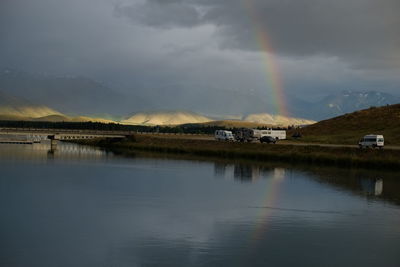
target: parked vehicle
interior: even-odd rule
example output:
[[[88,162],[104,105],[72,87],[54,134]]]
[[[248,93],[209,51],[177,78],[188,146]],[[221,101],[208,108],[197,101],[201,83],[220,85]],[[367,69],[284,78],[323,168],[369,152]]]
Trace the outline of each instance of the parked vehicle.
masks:
[[[299,132],[295,132],[292,136],[292,138],[297,139],[302,137],[302,134]]]
[[[216,130],[215,133],[215,139],[219,141],[234,141],[234,137],[231,131],[221,130]]]
[[[261,131],[256,129],[242,128],[238,130],[237,130],[235,134],[235,139],[240,142],[248,142],[259,141],[261,137]]]
[[[359,144],[358,142],[359,148],[383,148],[384,146],[384,139],[383,135],[377,135],[369,134],[371,135],[367,135],[360,139]]]
[[[261,137],[264,136],[270,136],[276,139],[277,140],[285,140],[287,138],[286,135],[286,131],[284,130],[277,130],[269,129],[267,130],[261,130]]]
[[[271,136],[263,136],[260,138],[260,142],[262,143],[266,143],[270,144],[271,143],[275,144],[277,141],[277,139]]]

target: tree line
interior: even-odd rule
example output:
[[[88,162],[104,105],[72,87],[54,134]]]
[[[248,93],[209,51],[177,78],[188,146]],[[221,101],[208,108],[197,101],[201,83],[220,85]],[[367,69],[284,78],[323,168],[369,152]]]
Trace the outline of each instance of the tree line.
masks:
[[[152,126],[130,125],[126,125],[115,123],[89,122],[54,122],[32,121],[0,121],[0,127],[7,128],[16,128],[49,129],[79,130],[111,131],[131,131],[136,132],[159,133],[173,133],[180,134],[178,133],[193,134],[214,134],[216,130],[230,130],[235,131],[235,128],[228,128],[219,126],[215,126],[194,124],[190,124],[175,126]],[[268,129],[265,127],[260,127],[257,129]]]

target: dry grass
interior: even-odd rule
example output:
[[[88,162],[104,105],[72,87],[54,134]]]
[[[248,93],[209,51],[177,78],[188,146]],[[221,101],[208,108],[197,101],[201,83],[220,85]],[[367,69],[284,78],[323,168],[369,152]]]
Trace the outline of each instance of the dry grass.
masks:
[[[137,136],[135,140],[92,140],[81,142],[83,144],[99,146],[114,151],[124,152],[135,151],[144,151],[181,154],[192,155],[206,157],[237,159],[244,159],[258,161],[281,161],[291,163],[301,163],[327,165],[333,165],[349,167],[383,168],[394,169],[400,169],[400,151],[396,150],[360,150],[355,148],[343,147],[298,146],[294,145],[271,145],[255,143],[232,143],[203,140],[175,139],[171,138],[157,138],[149,136]]]
[[[290,137],[294,131],[299,131],[303,136],[300,141],[303,142],[312,142],[338,144],[357,144],[359,139],[363,136],[369,134],[383,134],[385,138],[385,143],[389,145],[400,145],[400,104],[363,110],[319,122],[299,130],[293,130],[288,133]]]
[[[236,120],[221,120],[219,121],[213,121],[202,123],[197,124],[195,125],[207,126],[211,126],[224,127],[228,129],[233,128],[249,128],[268,127],[273,127],[273,125],[257,123],[244,121]]]

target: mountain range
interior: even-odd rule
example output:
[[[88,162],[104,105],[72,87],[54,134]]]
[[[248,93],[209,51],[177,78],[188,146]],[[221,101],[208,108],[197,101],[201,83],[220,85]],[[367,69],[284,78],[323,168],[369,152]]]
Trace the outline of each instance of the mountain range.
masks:
[[[107,123],[112,121],[100,118],[94,118],[82,116],[68,116],[56,110],[43,105],[34,104],[27,100],[13,96],[7,94],[3,92],[0,92],[0,120],[11,120],[34,121],[40,121],[57,122],[61,121],[72,122],[79,122],[90,121],[103,122]]]
[[[323,112],[323,119],[337,116],[372,107],[376,107],[400,103],[400,97],[385,93],[377,91],[356,91],[346,90],[336,94],[327,96],[318,102],[318,106],[314,107],[316,112]]]
[[[202,90],[186,90],[170,88],[148,88],[140,90],[134,89],[116,90],[96,81],[83,77],[59,77],[43,74],[32,74],[16,70],[4,69],[0,71],[0,99],[0,107],[11,106],[6,104],[12,103],[20,108],[9,112],[19,115],[32,117],[31,111],[25,108],[34,106],[43,108],[37,115],[69,114],[74,117],[85,114],[91,117],[100,117],[112,120],[137,122],[135,120],[149,121],[143,116],[158,110],[189,110],[208,118],[223,120],[227,118],[246,119],[254,121],[282,121],[282,117],[274,115],[273,109],[268,102],[268,96],[264,93],[241,90],[224,90],[216,88],[206,88]],[[328,95],[318,101],[307,101],[291,95],[286,98],[290,118],[304,118],[318,121],[369,107],[400,103],[400,97],[378,91],[357,91],[345,90],[337,93]],[[125,114],[137,114],[137,117],[126,117]],[[164,114],[164,118],[160,118],[163,122],[168,114]],[[257,116],[253,114],[265,114]],[[180,114],[187,117],[187,114]]]
[[[126,97],[102,84],[84,77],[58,77],[41,74],[32,74],[20,71],[7,69],[0,72],[0,91],[20,99],[29,99],[30,102],[40,105],[49,106],[63,113],[76,114],[103,114],[110,110],[118,114],[125,114],[131,112],[129,109],[129,103]]]
[[[144,125],[148,126],[163,125],[171,125],[194,124],[210,123],[216,120],[212,118],[192,112],[186,111],[162,111],[142,113],[136,113],[120,121],[114,121],[101,118],[82,116],[69,116],[55,110],[42,105],[36,105],[26,100],[0,92],[0,120],[23,120],[30,121],[67,122],[81,122],[88,121],[108,123],[115,122],[130,125]],[[219,121],[221,126],[232,125],[253,125],[255,128],[258,125],[285,126],[289,125],[312,124],[314,121],[284,117],[285,116],[275,116],[266,113],[262,114],[252,114],[235,120]]]
[[[142,113],[136,113],[122,120],[114,121],[101,118],[82,116],[68,116],[54,109],[41,105],[36,105],[24,99],[13,96],[0,92],[0,120],[21,120],[30,121],[67,122],[81,122],[88,121],[108,123],[115,122],[130,125],[144,125],[148,126],[163,125],[200,124],[213,122],[216,118],[212,118],[192,112],[186,111],[162,111]],[[221,126],[230,125],[246,125],[245,122],[249,125],[278,125],[283,126],[295,124],[310,124],[315,122],[310,121],[279,116],[275,116],[268,114],[253,114],[246,117],[228,121],[219,121]]]

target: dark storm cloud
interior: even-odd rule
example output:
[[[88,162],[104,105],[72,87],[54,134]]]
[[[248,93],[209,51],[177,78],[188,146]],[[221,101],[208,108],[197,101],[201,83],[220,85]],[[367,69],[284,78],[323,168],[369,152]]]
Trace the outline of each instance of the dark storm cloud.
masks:
[[[144,3],[137,3],[133,5],[126,6],[116,5],[116,13],[122,16],[128,17],[135,21],[138,21],[148,26],[151,26],[165,28],[177,26],[192,27],[201,23],[200,16],[195,6],[184,1],[180,0],[166,0],[162,1],[156,0],[151,0]]]
[[[267,32],[277,53],[287,56],[312,56],[317,55],[338,57],[358,68],[383,68],[400,67],[400,0],[384,0],[380,1],[370,0],[236,0],[172,0],[168,1],[154,0],[148,0],[143,3],[120,6],[116,9],[118,14],[128,17],[136,23],[141,23],[148,26],[164,28],[173,26],[178,27],[191,27],[204,24],[212,24],[217,26],[219,35],[223,37],[221,47],[248,50],[255,50],[259,49],[255,40],[257,29]]]
[[[297,95],[306,98],[324,96],[329,93],[346,89],[359,90],[380,90],[398,94],[400,54],[399,47],[399,0],[374,1],[370,0],[295,0],[111,0],[0,0],[0,67],[14,68],[33,73],[62,76],[85,76],[103,82],[114,90],[125,94],[132,104],[125,108],[134,111],[143,103],[151,109],[182,109],[219,114],[225,112],[235,114],[251,110],[258,105],[263,113],[274,98],[269,97],[272,91],[265,67],[264,57],[260,54],[255,31],[259,28],[267,31],[277,56],[286,95]],[[252,3],[255,11],[254,15],[245,5]],[[240,105],[229,105],[238,99],[242,99]]]

